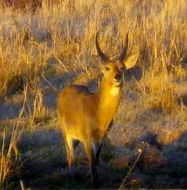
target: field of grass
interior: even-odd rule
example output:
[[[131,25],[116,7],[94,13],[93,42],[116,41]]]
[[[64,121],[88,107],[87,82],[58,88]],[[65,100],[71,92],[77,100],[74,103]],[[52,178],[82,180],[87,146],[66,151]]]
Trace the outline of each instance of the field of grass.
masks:
[[[119,54],[127,32],[129,35],[129,45],[128,54],[132,53],[138,49],[140,53],[136,67],[126,72],[122,99],[112,127],[109,132],[105,141],[101,156],[101,164],[99,168],[99,188],[117,188],[121,187],[132,188],[187,188],[187,107],[187,0],[109,0],[59,0],[54,3],[50,1],[44,1],[41,6],[33,9],[32,5],[27,4],[27,0],[14,1],[24,3],[24,6],[4,6],[4,0],[0,4],[0,150],[0,186],[9,189],[20,189],[21,185],[34,189],[88,188],[90,183],[88,164],[82,146],[77,147],[76,156],[75,179],[69,179],[63,142],[56,112],[56,96],[61,89],[73,83],[88,85],[90,91],[95,91],[97,87],[97,79],[99,75],[99,61],[95,45],[95,32],[100,31],[100,43],[103,51],[112,57]]]

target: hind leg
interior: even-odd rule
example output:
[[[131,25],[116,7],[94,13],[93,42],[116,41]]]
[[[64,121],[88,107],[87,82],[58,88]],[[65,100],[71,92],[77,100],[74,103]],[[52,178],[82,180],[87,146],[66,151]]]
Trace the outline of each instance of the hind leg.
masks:
[[[68,164],[69,172],[71,175],[74,175],[73,163],[74,161],[74,150],[73,143],[73,139],[68,136],[65,136],[64,134],[65,149],[66,147],[67,160]]]

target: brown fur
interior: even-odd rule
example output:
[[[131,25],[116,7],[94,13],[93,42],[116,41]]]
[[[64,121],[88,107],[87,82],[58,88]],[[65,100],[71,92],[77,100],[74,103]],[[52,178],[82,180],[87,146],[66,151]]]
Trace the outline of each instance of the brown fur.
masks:
[[[73,153],[74,149],[73,142],[77,140],[83,143],[90,162],[91,171],[92,173],[91,177],[93,186],[97,181],[97,166],[99,159],[100,152],[103,139],[105,136],[112,121],[113,117],[117,110],[121,96],[123,79],[123,74],[121,70],[122,66],[124,68],[123,62],[116,60],[108,60],[101,69],[104,75],[101,81],[100,87],[97,92],[92,94],[88,91],[87,87],[76,85],[68,87],[58,94],[57,107],[60,118],[60,123],[62,126],[67,155],[68,163],[70,170],[74,159]],[[102,58],[106,59],[108,57],[102,54],[99,48],[98,52]],[[133,66],[137,59],[137,55],[134,61],[130,56],[131,62],[131,66]],[[97,50],[98,49],[97,44],[96,43]]]

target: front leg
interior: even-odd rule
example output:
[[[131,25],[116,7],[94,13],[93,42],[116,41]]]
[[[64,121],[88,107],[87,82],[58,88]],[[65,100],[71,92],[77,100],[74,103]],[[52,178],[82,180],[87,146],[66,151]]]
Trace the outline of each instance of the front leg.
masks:
[[[99,161],[102,147],[102,143],[94,143],[93,146],[94,154],[96,161],[96,165],[98,166],[99,165]]]
[[[87,142],[83,145],[85,145],[85,149],[89,160],[89,163],[91,171],[91,186],[92,188],[96,188],[97,187],[97,183],[98,177],[97,171],[96,156],[93,144],[91,143],[93,142]]]
[[[102,142],[100,143],[93,143],[93,148],[96,160],[97,167],[99,165],[99,161],[102,147],[103,143]],[[112,120],[109,125],[108,130],[109,131],[113,124],[113,120]]]

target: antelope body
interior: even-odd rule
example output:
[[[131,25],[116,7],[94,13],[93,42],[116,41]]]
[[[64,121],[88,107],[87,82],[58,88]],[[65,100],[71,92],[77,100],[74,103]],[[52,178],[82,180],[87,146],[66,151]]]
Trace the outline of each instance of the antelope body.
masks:
[[[104,75],[102,78],[99,89],[96,93],[90,93],[87,87],[79,85],[74,85],[66,88],[61,92],[59,94],[57,102],[57,107],[59,115],[60,123],[62,126],[62,130],[66,149],[68,165],[70,170],[74,160],[74,150],[78,143],[78,142],[82,142],[84,144],[85,150],[89,160],[91,171],[91,182],[93,186],[97,184],[97,167],[101,150],[103,138],[104,138],[106,134],[118,107],[122,91],[123,77],[123,72],[124,70],[134,66],[137,60],[138,54],[130,56],[126,61],[124,61],[128,45],[128,36],[126,36],[126,42],[122,52],[118,59],[110,60],[101,50],[98,43],[98,32],[96,38],[96,48],[103,62],[101,69]]]

